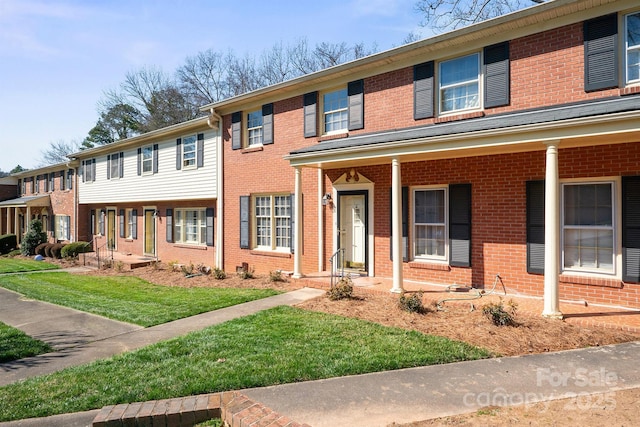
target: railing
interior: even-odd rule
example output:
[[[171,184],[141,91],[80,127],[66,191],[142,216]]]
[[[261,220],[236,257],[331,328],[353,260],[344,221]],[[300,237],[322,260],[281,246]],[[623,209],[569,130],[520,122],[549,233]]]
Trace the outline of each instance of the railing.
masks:
[[[108,245],[109,241],[107,240],[104,244],[95,248],[94,250],[97,261],[97,265],[98,269],[101,269],[102,264],[106,259],[110,258],[113,263],[113,248]],[[97,242],[95,237],[89,242],[89,246],[93,247]],[[83,253],[83,264],[86,265],[86,253]],[[110,256],[108,255],[110,251]]]
[[[330,257],[331,271],[331,290],[334,286],[334,277],[337,277],[338,273],[338,268],[340,268],[340,277],[344,277],[344,248],[340,248]]]

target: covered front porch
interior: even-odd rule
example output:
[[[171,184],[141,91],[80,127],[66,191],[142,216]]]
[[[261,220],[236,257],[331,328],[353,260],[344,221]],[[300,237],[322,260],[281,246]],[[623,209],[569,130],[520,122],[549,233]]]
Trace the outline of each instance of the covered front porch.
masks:
[[[49,195],[34,195],[21,197],[0,202],[0,235],[9,234],[15,234],[19,245],[22,237],[28,230],[30,221],[37,218],[42,220],[44,229],[48,226],[48,222],[45,217],[48,217],[51,204]]]

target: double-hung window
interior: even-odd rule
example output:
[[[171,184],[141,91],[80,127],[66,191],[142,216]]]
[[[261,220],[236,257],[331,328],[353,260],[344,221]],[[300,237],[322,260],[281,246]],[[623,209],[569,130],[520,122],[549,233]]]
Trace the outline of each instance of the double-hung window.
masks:
[[[258,249],[273,250],[285,250],[289,251],[291,246],[291,195],[261,195],[255,197],[254,201],[255,211],[255,227],[256,245]]]
[[[114,155],[110,156],[109,164],[110,172],[110,179],[115,179],[120,177],[120,163],[121,159],[119,155]]]
[[[323,96],[323,128],[325,134],[346,131],[348,128],[348,93],[346,88],[335,91],[326,93]]]
[[[142,160],[141,158],[142,166],[142,173],[144,174],[153,173],[153,145],[148,146],[142,147],[141,152]]]
[[[182,164],[183,168],[188,168],[196,166],[197,147],[197,139],[196,135],[191,135],[183,138],[182,143]]]
[[[70,240],[70,216],[66,215],[55,215],[55,236],[57,240]]]
[[[615,248],[614,243],[614,201],[615,187],[613,182],[595,182],[563,184],[563,269],[568,270],[614,273]]]
[[[640,11],[626,16],[625,25],[626,43],[626,79],[627,83],[635,83],[640,82]]]
[[[126,228],[125,237],[128,239],[133,239],[134,234],[134,229],[136,225],[135,219],[133,213],[133,209],[127,209],[126,212],[126,222],[125,226]]]
[[[480,55],[477,53],[439,63],[439,87],[440,113],[446,113],[480,108]]]
[[[249,147],[262,145],[263,141],[263,117],[262,110],[259,110],[248,113],[247,118],[247,139]]]
[[[446,260],[446,246],[447,226],[446,222],[447,214],[447,196],[445,188],[429,188],[427,189],[417,189],[413,191],[413,198],[414,216],[413,220],[414,236],[414,256],[418,259],[425,259]]]
[[[198,208],[196,209],[175,209],[174,226],[174,242],[179,243],[201,245],[206,245],[206,209],[202,208]]]

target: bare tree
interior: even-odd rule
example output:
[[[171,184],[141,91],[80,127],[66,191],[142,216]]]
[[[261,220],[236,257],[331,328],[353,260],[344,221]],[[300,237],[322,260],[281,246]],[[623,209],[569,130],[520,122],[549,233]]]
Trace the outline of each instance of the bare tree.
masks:
[[[51,165],[61,163],[68,161],[67,155],[78,151],[80,144],[75,140],[70,141],[58,140],[50,143],[49,147],[41,151],[41,166]]]
[[[259,60],[258,71],[260,81],[265,85],[273,85],[290,79],[295,76],[290,56],[288,54],[288,50],[281,42],[272,46],[272,48],[263,52]]]
[[[230,62],[228,79],[229,77],[230,96],[236,96],[251,91],[255,90],[263,86],[263,83],[260,78],[260,73],[257,68],[255,58],[247,54],[242,58],[236,58]]]
[[[227,98],[229,95],[228,75],[227,71],[229,66],[230,56],[209,49],[192,57],[187,57],[185,64],[176,71],[181,90],[198,105],[203,105],[221,100]]]
[[[415,9],[424,16],[421,25],[439,31],[451,30],[489,19],[527,7],[535,4],[544,2],[546,0],[418,0],[415,5]]]

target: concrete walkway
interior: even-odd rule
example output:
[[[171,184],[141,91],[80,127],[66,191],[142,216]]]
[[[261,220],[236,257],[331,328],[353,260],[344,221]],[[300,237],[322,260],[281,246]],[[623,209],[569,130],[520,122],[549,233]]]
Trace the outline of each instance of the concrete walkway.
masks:
[[[26,299],[17,293],[0,288],[0,321],[22,330],[33,337],[51,344],[58,351],[37,356],[0,364],[0,386],[9,384],[19,380],[50,373],[69,367],[87,363],[96,360],[136,349],[236,318],[281,305],[293,305],[323,294],[322,290],[306,288],[206,313],[147,328],[116,321],[47,303]]]

